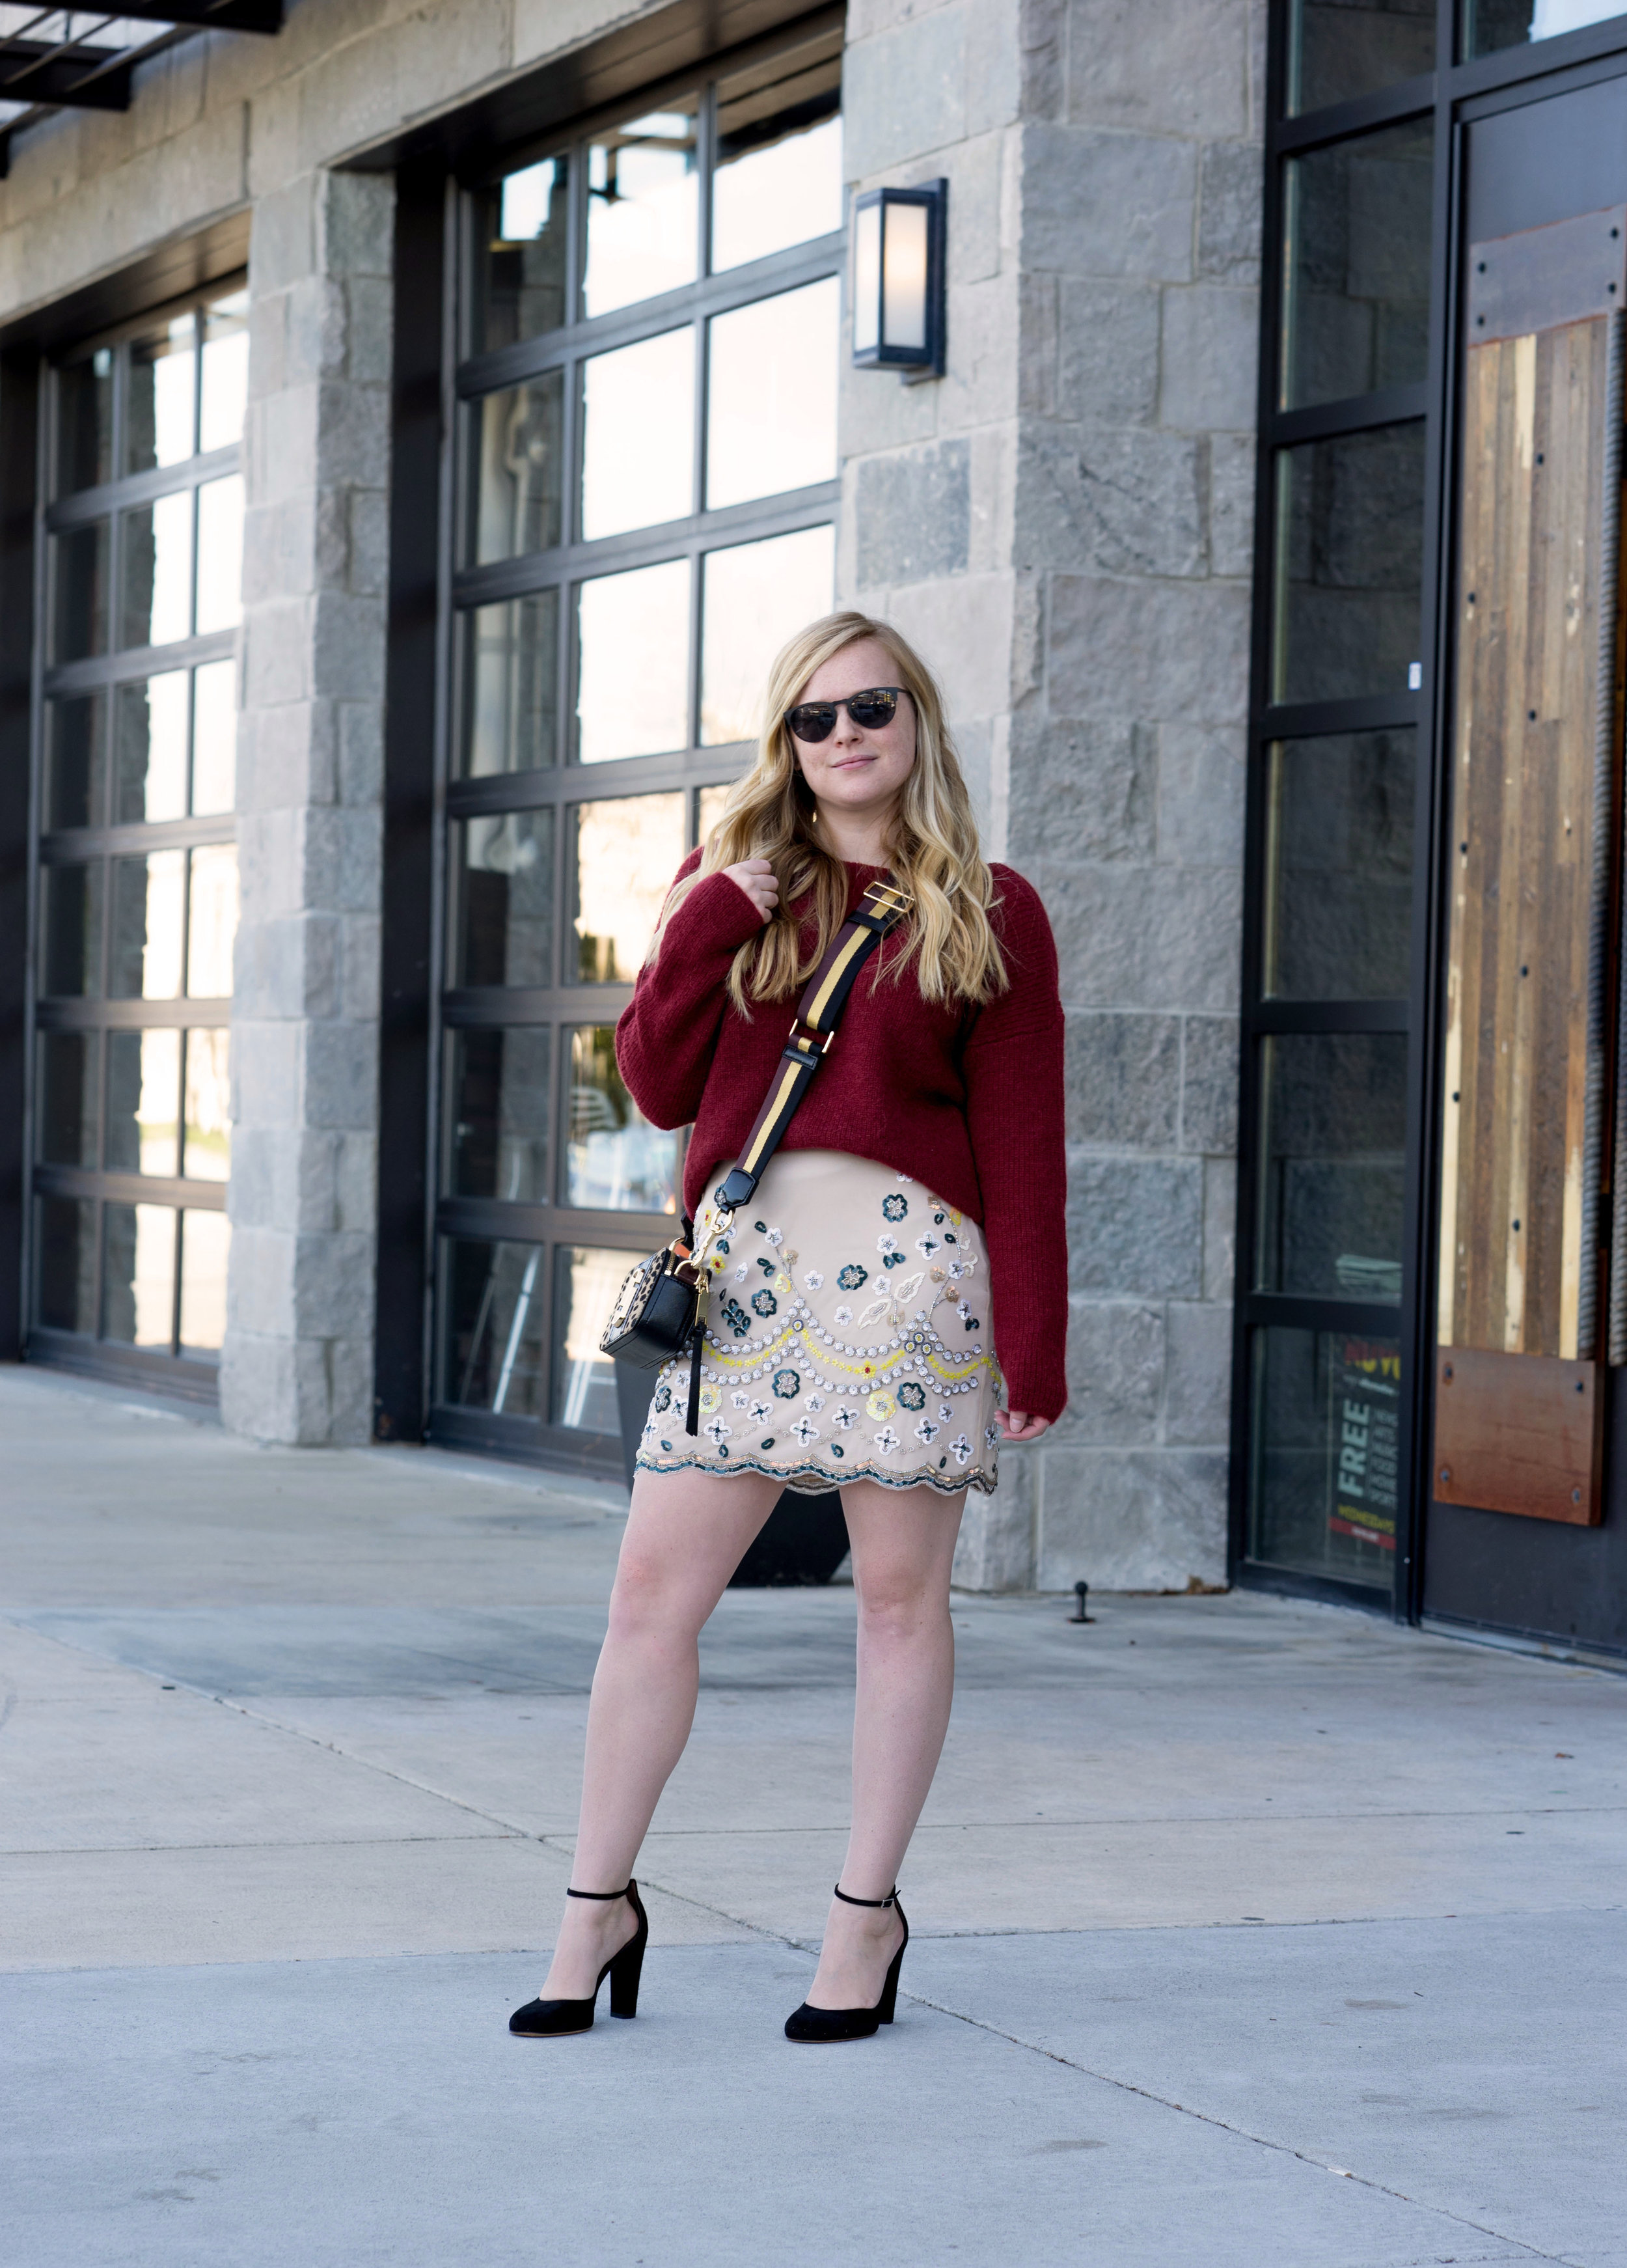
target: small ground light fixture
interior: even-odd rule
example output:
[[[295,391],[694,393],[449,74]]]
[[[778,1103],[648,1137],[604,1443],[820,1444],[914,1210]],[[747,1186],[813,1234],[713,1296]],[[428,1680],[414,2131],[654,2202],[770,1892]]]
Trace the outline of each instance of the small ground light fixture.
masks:
[[[1088,1583],[1083,1580],[1075,1581],[1073,1587],[1078,1602],[1077,1612],[1067,1618],[1071,1623],[1078,1624],[1089,1624],[1095,1619],[1087,1612]]]
[[[899,369],[906,383],[943,375],[946,364],[946,256],[947,180],[943,178],[909,188],[884,188],[858,195],[853,213],[852,360],[856,367]]]

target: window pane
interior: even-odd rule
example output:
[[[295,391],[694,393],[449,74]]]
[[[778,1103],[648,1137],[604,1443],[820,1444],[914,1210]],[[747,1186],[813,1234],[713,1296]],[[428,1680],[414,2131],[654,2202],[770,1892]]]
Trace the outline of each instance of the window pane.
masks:
[[[107,1108],[105,1160],[107,1170],[171,1178],[179,1173],[179,1114],[181,1034],[173,1028],[137,1032],[114,1032],[108,1036]]]
[[[1402,729],[1277,743],[1270,751],[1264,989],[1286,998],[1399,998],[1408,992],[1412,881],[1415,732]]]
[[[188,673],[180,670],[116,688],[114,823],[167,821],[184,816],[187,807]]]
[[[701,719],[701,743],[710,746],[755,739],[760,727],[762,704],[769,665],[786,639],[830,608],[834,573],[834,528],[827,526],[708,554],[704,558]]]
[[[553,1422],[556,1425],[612,1436],[620,1434],[614,1362],[600,1351],[598,1344],[616,1294],[638,1256],[623,1251],[563,1247],[556,1254]]]
[[[1419,421],[1309,444],[1279,452],[1277,468],[1277,647],[1274,660],[1274,698],[1280,702],[1306,702],[1405,691],[1419,650],[1424,428]]]
[[[571,1031],[571,1079],[564,1202],[574,1206],[675,1213],[677,1210],[678,1143],[674,1133],[657,1130],[645,1120],[622,1083],[615,1061],[613,1027],[578,1027]]]
[[[474,609],[465,619],[464,731],[461,767],[464,777],[475,777],[553,767],[556,760],[559,592],[550,589],[517,600]]]
[[[223,1182],[229,1178],[231,1138],[229,1061],[230,1033],[225,1027],[188,1030],[185,1039],[182,1127],[184,1145],[180,1170],[188,1178]]]
[[[693,510],[694,329],[685,327],[588,360],[585,367],[581,535],[589,541],[632,529],[686,517]]]
[[[36,1217],[39,1237],[39,1318],[41,1327],[93,1336],[96,1329],[95,1277],[96,1270],[95,1204],[88,1200],[47,1198],[39,1203]]]
[[[1407,1049],[1406,1035],[1356,1034],[1274,1037],[1262,1042],[1262,1171],[1257,1289],[1291,1294],[1398,1302],[1401,1298]]]
[[[120,645],[126,647],[166,644],[188,637],[192,630],[192,568],[193,494],[189,490],[158,499],[154,504],[126,512],[121,518],[121,581]]]
[[[1616,18],[1626,12],[1619,0],[1466,0],[1464,21],[1464,53],[1469,58],[1528,41],[1537,41]]]
[[[51,538],[52,571],[52,659],[60,663],[101,653],[107,645],[110,540],[109,523],[105,520]]]
[[[662,111],[632,121],[595,139],[588,148],[587,240],[584,294],[584,313],[596,316],[692,282],[698,273],[696,129],[697,98],[677,97]]]
[[[197,816],[232,813],[235,805],[235,763],[237,729],[235,663],[228,659],[200,667],[194,675],[194,725],[190,810]]]
[[[104,1210],[102,1336],[110,1340],[166,1354],[173,1352],[177,1213],[168,1207],[147,1204],[107,1204]]]
[[[57,460],[56,494],[63,496],[104,482],[112,476],[113,372],[114,357],[111,350],[103,349],[60,370],[56,385]]]
[[[571,917],[575,944],[575,966],[566,970],[567,982],[631,983],[644,959],[665,898],[684,855],[684,795],[680,792],[584,804],[571,812]]]
[[[129,474],[179,463],[193,455],[195,409],[195,356],[193,317],[189,314],[174,319],[147,338],[135,342],[129,351],[126,397],[125,469]]]
[[[490,350],[552,330],[564,324],[568,223],[568,161],[562,157],[543,160],[512,174],[477,199],[474,351]]]
[[[720,81],[717,90],[717,155],[712,193],[712,268],[718,272],[841,228],[843,218],[840,33]]]
[[[247,404],[248,368],[248,305],[247,291],[239,291],[212,302],[205,313],[202,357],[200,446],[203,453],[231,445],[241,438]]]
[[[173,998],[180,992],[184,910],[186,852],[170,850],[139,858],[113,860],[110,995],[115,998]]]
[[[97,863],[45,866],[41,871],[41,958],[45,996],[56,998],[94,997],[99,994],[104,867]]]
[[[542,1403],[543,1248],[534,1244],[445,1240],[442,1247],[442,1311],[445,1318],[441,1392],[446,1403],[535,1419],[541,1417]]]
[[[703,847],[707,843],[713,830],[721,821],[731,789],[727,784],[705,786],[697,792],[697,843]]]
[[[98,1162],[99,1035],[92,1033],[51,1033],[41,1035],[40,1042],[40,1153],[42,1162],[94,1169]]]
[[[181,1276],[180,1313],[180,1353],[184,1357],[217,1359],[224,1339],[226,1307],[226,1281],[232,1225],[223,1211],[188,1208],[181,1213]]]
[[[554,900],[554,813],[547,809],[479,817],[453,825],[449,983],[455,986],[547,986],[550,982]]]
[[[1249,1496],[1249,1557],[1302,1572],[1391,1589],[1395,1571],[1398,1506],[1401,1366],[1399,1341],[1270,1326],[1255,1333],[1253,1350],[1253,1452]]]
[[[1290,12],[1289,110],[1300,113],[1362,94],[1433,69],[1435,0],[1293,0]]]
[[[562,531],[563,371],[554,370],[518,387],[482,397],[467,407],[471,468],[472,549],[476,562],[498,560],[552,548],[560,542]]]
[[[587,763],[681,749],[688,744],[690,571],[688,561],[677,561],[586,581],[578,591],[578,762]]]
[[[1385,129],[1287,161],[1285,249],[1287,306],[1282,383],[1283,407],[1293,408],[1422,380],[1426,375],[1433,136],[1425,120]]]
[[[232,991],[234,945],[239,915],[239,864],[235,843],[199,848],[192,852],[188,929],[187,991],[191,998],[225,998]]]
[[[106,741],[106,696],[96,695],[46,703],[46,823],[48,829],[102,824],[105,819]]]
[[[706,499],[709,510],[833,479],[836,473],[836,407],[840,282],[834,276],[715,318],[710,324]]]
[[[548,1201],[547,1155],[551,1092],[551,1030],[546,1027],[517,1027],[493,1030],[454,1030],[448,1034],[449,1148],[446,1184],[450,1194],[529,1203]]]
[[[196,629],[200,635],[234,627],[241,621],[244,485],[241,476],[234,475],[202,486],[198,492],[198,595]]]

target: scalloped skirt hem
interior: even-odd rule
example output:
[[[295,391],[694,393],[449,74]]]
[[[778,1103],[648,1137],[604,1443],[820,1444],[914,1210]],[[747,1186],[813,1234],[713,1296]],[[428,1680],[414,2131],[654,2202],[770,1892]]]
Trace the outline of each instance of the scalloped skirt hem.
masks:
[[[922,1470],[913,1475],[902,1475],[872,1467],[837,1470],[806,1466],[787,1470],[769,1463],[733,1458],[725,1466],[709,1455],[664,1456],[653,1463],[641,1453],[635,1460],[635,1469],[659,1473],[700,1469],[724,1478],[744,1473],[764,1475],[780,1481],[789,1492],[810,1496],[821,1495],[856,1481],[870,1481],[898,1492],[924,1486],[942,1498],[958,1497],[967,1492],[992,1495],[998,1486],[998,1476],[979,1469],[951,1476]]]

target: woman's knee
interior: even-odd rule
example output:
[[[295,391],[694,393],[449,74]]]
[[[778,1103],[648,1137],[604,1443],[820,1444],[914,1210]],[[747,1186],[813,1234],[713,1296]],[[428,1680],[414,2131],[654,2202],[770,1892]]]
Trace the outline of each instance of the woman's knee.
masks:
[[[694,1638],[705,1617],[705,1610],[693,1597],[693,1586],[682,1570],[666,1556],[624,1548],[617,1570],[609,1604],[608,1628],[613,1638]]]

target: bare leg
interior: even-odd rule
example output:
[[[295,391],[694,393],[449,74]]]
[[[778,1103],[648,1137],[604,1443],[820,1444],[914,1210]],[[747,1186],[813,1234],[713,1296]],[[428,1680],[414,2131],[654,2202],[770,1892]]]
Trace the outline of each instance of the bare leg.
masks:
[[[725,1476],[686,1470],[637,1476],[590,1704],[579,1827],[571,1874],[572,1887],[591,1890],[617,1889],[628,1880],[663,1787],[683,1750],[691,1728],[698,1688],[698,1636],[749,1543],[762,1528],[780,1491],[776,1480],[750,1473]],[[628,1904],[568,1899],[542,1998],[586,1999],[604,1962],[635,1933],[636,1924]]]
[[[961,1499],[944,1499],[925,1488],[899,1491],[866,1481],[843,1489],[858,1610],[858,1671],[854,1732],[852,1826],[840,1882],[855,1898],[880,1899],[893,1889],[938,1764],[949,1719],[953,1683],[953,1642],[949,1605],[949,1577],[961,1514]],[[816,1978],[806,1998],[815,2008],[872,2007],[902,1933],[894,1911],[857,1908],[833,1899]]]

